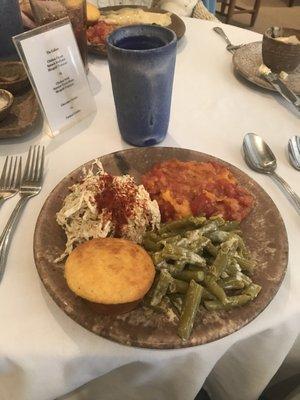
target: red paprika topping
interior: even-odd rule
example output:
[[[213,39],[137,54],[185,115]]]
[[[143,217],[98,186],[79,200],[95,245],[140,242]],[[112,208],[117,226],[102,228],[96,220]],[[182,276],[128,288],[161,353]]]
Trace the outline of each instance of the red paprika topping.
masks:
[[[115,236],[121,236],[123,226],[128,224],[128,220],[132,214],[136,201],[137,187],[132,179],[123,180],[118,177],[113,176],[109,174],[103,174],[99,179],[99,186],[100,192],[95,196],[98,212],[100,213],[104,210],[110,214],[110,218],[115,227]]]

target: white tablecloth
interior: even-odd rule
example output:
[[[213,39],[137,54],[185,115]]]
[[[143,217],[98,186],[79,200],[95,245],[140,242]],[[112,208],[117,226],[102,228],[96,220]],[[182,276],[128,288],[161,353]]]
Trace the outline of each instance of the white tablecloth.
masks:
[[[244,163],[241,153],[241,144],[244,133],[255,132],[263,136],[271,146],[278,158],[278,172],[300,193],[299,173],[288,164],[286,153],[287,139],[299,131],[300,117],[278,96],[250,85],[233,74],[231,55],[226,51],[224,41],[211,29],[215,24],[198,20],[184,19],[188,30],[179,45],[176,67],[169,134],[162,145],[188,148],[212,154],[239,167],[260,183],[276,203],[284,219],[289,237],[290,253],[288,271],[280,290],[268,307],[251,323],[237,332],[213,343],[187,349],[159,351],[126,347],[94,335],[75,323],[58,308],[43,288],[34,265],[32,247],[34,226],[41,207],[52,188],[69,172],[92,158],[128,147],[120,138],[115,113],[107,61],[96,59],[91,60],[89,78],[98,107],[97,114],[70,130],[51,140],[39,131],[22,139],[0,142],[0,166],[7,154],[25,154],[30,144],[44,142],[47,146],[47,171],[42,192],[27,204],[15,233],[9,255],[6,273],[0,287],[0,400],[47,400],[62,395],[101,375],[99,393],[89,398],[111,400],[136,400],[192,400],[207,378],[207,388],[216,399],[256,400],[288,353],[299,331],[300,298],[299,294],[300,274],[299,217],[286,198],[270,178],[250,171]],[[223,26],[234,43],[260,40],[259,34],[229,26]],[[2,229],[17,199],[5,202],[1,210],[0,229]]]

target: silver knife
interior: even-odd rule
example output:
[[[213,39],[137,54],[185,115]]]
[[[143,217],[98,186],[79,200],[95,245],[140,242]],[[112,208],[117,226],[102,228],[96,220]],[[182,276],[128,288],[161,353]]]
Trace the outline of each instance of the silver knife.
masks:
[[[279,79],[277,75],[271,72],[267,74],[263,74],[264,78],[281,94],[284,98],[294,105],[295,108],[299,111],[300,111],[300,97],[296,95],[293,91],[288,88],[284,82],[280,79]]]

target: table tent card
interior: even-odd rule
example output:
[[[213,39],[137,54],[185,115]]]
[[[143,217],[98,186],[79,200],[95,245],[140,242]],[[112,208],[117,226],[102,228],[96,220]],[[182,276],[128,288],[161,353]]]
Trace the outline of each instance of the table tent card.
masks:
[[[69,19],[65,18],[62,19],[18,35],[13,38],[15,45],[27,71],[30,80],[51,130],[52,134],[56,135],[62,131],[74,125],[97,110],[88,82],[80,54]]]

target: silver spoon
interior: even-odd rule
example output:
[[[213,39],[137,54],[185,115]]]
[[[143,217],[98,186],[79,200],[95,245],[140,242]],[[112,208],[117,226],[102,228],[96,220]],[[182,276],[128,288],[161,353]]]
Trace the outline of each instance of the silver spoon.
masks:
[[[214,27],[213,30],[217,33],[224,39],[227,44],[226,49],[229,51],[233,53],[236,50],[243,46],[243,44],[239,45],[233,45],[225,33],[222,28],[218,27]]]
[[[246,163],[249,167],[257,172],[269,175],[278,183],[294,206],[298,213],[300,214],[300,198],[294,191],[275,171],[277,164],[275,156],[267,144],[263,140],[260,136],[252,133],[249,133],[245,135],[243,142],[243,149]]]
[[[288,149],[289,159],[291,164],[295,169],[300,170],[300,137],[298,136],[293,136],[288,142]]]

